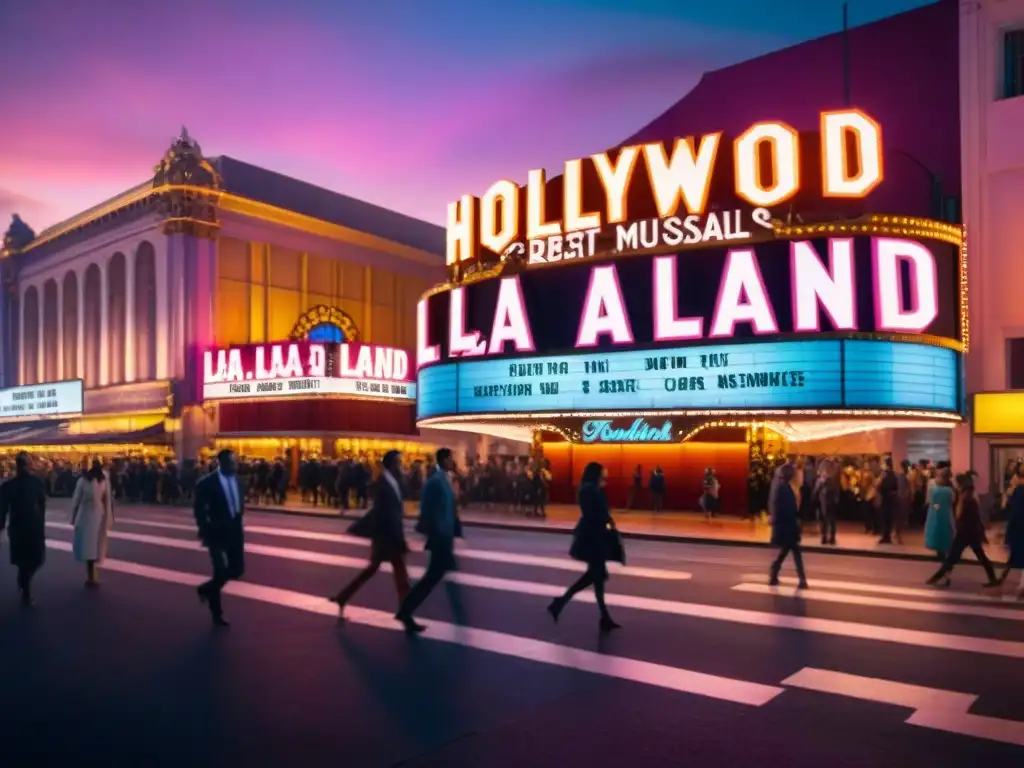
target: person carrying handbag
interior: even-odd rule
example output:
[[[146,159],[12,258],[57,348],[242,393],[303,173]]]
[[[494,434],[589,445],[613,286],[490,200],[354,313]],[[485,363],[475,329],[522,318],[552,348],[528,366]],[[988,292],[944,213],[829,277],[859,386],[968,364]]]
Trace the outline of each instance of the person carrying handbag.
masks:
[[[558,621],[561,613],[572,597],[592,585],[600,614],[600,631],[607,632],[620,627],[611,617],[605,602],[605,583],[608,578],[607,561],[625,562],[625,555],[621,537],[612,520],[604,489],[605,481],[605,470],[601,464],[592,461],[584,470],[578,495],[581,517],[574,530],[570,556],[587,564],[586,572],[561,595],[546,608],[554,620]]]

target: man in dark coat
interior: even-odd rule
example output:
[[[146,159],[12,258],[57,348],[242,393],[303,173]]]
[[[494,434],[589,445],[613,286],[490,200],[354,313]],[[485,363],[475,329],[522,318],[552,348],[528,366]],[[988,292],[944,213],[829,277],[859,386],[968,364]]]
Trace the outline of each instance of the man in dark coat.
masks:
[[[778,585],[780,569],[787,555],[791,552],[799,579],[799,589],[806,589],[807,585],[800,546],[801,532],[799,513],[796,497],[791,485],[794,474],[794,465],[787,463],[780,468],[779,482],[775,489],[772,521],[772,543],[780,547],[780,552],[770,569],[771,585]]]
[[[461,525],[457,515],[455,494],[451,486],[448,474],[454,467],[451,449],[441,448],[436,453],[437,468],[424,485],[420,508],[420,517],[416,530],[427,537],[425,547],[430,553],[430,560],[425,574],[401,603],[395,617],[401,622],[408,633],[424,632],[425,627],[414,621],[413,612],[419,607],[429,594],[443,579],[446,573],[457,568],[454,553],[454,539],[461,536]],[[461,613],[461,605],[453,605],[456,614]],[[452,592],[451,597],[457,598],[457,594]]]
[[[194,507],[194,514],[200,538],[209,551],[213,568],[213,577],[198,587],[197,591],[201,601],[208,604],[214,625],[220,627],[229,626],[223,617],[221,591],[227,581],[240,579],[244,573],[244,541],[243,530],[244,494],[237,478],[235,457],[231,450],[222,450],[218,455],[218,468],[197,483]]]
[[[17,569],[17,583],[23,605],[28,606],[32,605],[31,584],[33,576],[45,561],[45,487],[43,481],[29,472],[29,456],[23,452],[16,456],[16,476],[0,485],[0,530],[7,528],[10,545],[10,561]]]
[[[399,478],[401,477],[401,453],[394,449],[384,455],[380,480],[376,485],[373,508],[350,528],[350,532],[359,535],[369,535],[371,542],[370,563],[348,585],[330,599],[339,605],[339,615],[343,614],[345,605],[376,573],[383,562],[389,562],[392,567],[399,604],[411,590],[404,558],[408,550],[404,530],[404,496]]]
[[[880,503],[880,526],[881,537],[879,544],[892,544],[891,536],[896,516],[898,504],[900,503],[899,492],[899,480],[893,469],[893,458],[889,457],[885,459],[884,471],[879,485]]]

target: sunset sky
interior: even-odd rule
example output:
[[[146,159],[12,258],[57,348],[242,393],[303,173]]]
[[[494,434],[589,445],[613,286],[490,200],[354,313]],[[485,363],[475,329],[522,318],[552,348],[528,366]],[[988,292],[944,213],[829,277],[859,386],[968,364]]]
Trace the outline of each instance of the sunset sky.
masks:
[[[841,0],[716,0],[520,0],[504,3],[457,0],[175,0],[171,2],[34,0],[3,4],[0,25],[0,232],[16,211],[37,231],[147,179],[172,139],[184,124],[209,156],[225,154],[427,220],[443,223],[446,203],[467,192],[479,193],[500,177],[524,180],[529,168],[547,167],[615,145],[687,93],[703,72],[840,29]],[[925,4],[911,0],[851,0],[850,23],[859,24]]]

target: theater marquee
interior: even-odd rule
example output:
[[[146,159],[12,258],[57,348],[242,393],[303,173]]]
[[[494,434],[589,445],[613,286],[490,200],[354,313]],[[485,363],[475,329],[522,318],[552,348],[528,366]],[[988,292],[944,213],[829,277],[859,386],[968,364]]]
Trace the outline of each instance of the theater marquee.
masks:
[[[881,214],[784,224],[772,211],[798,193],[811,165],[793,129],[780,123],[758,123],[732,142],[730,195],[743,203],[735,212],[714,204],[710,190],[723,145],[720,134],[676,141],[669,155],[661,144],[622,148],[613,161],[601,154],[589,158],[604,193],[595,208],[585,210],[580,160],[566,163],[557,215],[549,216],[544,173],[532,171],[525,189],[500,181],[480,199],[465,197],[449,208],[448,253],[451,281],[425,295],[418,304],[416,361],[419,423],[442,426],[446,420],[586,419],[592,442],[652,442],[681,432],[663,431],[669,415],[760,414],[865,414],[956,419],[962,411],[961,358],[966,342],[966,268],[962,228],[942,222]],[[881,128],[855,109],[821,115],[819,200],[865,197],[883,180]],[[638,197],[649,196],[658,218],[636,222],[627,209]],[[646,182],[631,190],[641,161]],[[558,260],[562,268],[536,268]]]
[[[204,400],[259,399],[281,397],[345,396],[401,400],[414,400],[416,395],[416,384],[412,381],[409,354],[406,350],[367,344],[342,343],[279,342],[269,344],[240,346],[205,351],[203,362],[203,382],[202,395]]]

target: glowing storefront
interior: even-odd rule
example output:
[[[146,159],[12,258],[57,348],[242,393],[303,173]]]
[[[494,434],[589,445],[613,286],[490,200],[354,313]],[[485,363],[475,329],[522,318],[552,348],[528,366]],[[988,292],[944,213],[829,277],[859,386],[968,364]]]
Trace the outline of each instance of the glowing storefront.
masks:
[[[478,199],[466,196],[448,208],[448,283],[427,293],[418,306],[418,424],[429,427],[518,430],[538,436],[560,482],[554,496],[568,499],[585,462],[597,460],[609,467],[613,496],[624,498],[636,464],[647,474],[656,464],[695,500],[704,466],[715,466],[734,508],[745,494],[750,443],[779,434],[803,453],[906,453],[904,431],[915,427],[947,431],[963,420],[962,355],[966,340],[965,258],[961,226],[922,218],[856,211],[884,180],[885,156],[881,126],[857,109],[822,113],[819,131],[801,134],[780,121],[758,122],[732,139],[716,133],[666,143],[652,142],[565,163],[564,176],[548,183],[542,171],[531,171],[525,188],[499,181]]]
[[[396,360],[410,360],[415,341],[415,303],[424,291],[443,277],[443,229],[225,157],[205,159],[197,143],[185,133],[172,144],[150,181],[37,235],[17,218],[4,240],[0,374],[4,387],[50,387],[81,379],[85,391],[78,413],[17,415],[23,423],[2,425],[0,445],[10,450],[24,446],[52,451],[172,451],[186,459],[218,444],[232,445],[251,455],[280,455],[289,447],[320,454],[395,446],[426,449],[414,423],[414,386]],[[369,368],[359,365],[361,350],[370,356]],[[298,369],[291,364],[296,353],[303,359]],[[251,381],[252,393],[239,396]]]

